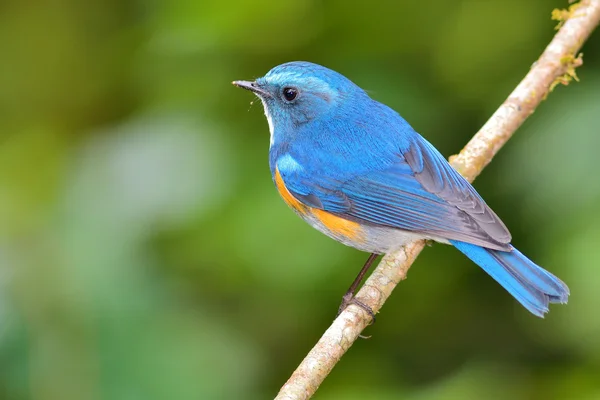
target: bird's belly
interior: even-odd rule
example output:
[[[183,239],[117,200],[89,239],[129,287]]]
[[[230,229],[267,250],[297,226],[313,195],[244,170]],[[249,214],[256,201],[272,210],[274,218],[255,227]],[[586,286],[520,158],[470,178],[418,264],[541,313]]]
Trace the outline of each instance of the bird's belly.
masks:
[[[291,207],[298,215],[313,227],[328,236],[344,244],[366,252],[381,254],[386,254],[396,250],[405,245],[420,239],[429,239],[448,244],[446,239],[423,234],[418,232],[413,232],[385,226],[379,226],[371,224],[363,224],[340,217],[326,212],[322,210],[308,207],[302,208]]]
[[[351,230],[347,229],[338,229],[338,225],[329,223],[325,223],[319,218],[314,215],[304,214],[298,213],[302,218],[315,228],[330,237],[344,244],[366,252],[382,254],[391,252],[413,241],[424,238],[424,236],[411,232],[393,228],[361,224],[336,217],[347,223],[354,224],[355,229]],[[341,221],[340,224],[345,224]]]

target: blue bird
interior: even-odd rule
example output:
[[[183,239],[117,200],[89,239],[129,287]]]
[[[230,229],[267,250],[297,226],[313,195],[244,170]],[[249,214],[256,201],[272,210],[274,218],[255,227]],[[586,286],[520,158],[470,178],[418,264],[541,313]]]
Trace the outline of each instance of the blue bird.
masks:
[[[264,76],[253,81],[234,81],[234,85],[251,91],[262,100],[270,131],[269,163],[273,180],[283,200],[302,218],[318,230],[344,244],[372,254],[344,299],[343,306],[353,302],[364,308],[363,304],[353,299],[353,292],[376,255],[391,252],[414,240],[427,239],[453,245],[490,275],[530,312],[542,318],[550,303],[567,303],[569,289],[559,278],[535,264],[511,245],[511,233],[475,190],[446,160],[437,149],[419,134],[394,110],[370,98],[364,90],[339,73],[319,65],[307,62],[290,62],[274,67]]]

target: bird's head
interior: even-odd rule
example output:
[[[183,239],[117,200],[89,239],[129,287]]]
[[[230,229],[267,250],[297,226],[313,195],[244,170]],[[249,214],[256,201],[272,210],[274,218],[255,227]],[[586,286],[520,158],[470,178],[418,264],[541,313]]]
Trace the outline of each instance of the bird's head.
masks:
[[[234,85],[254,92],[262,101],[269,124],[272,136],[275,129],[292,129],[320,117],[328,115],[334,117],[331,112],[341,108],[347,103],[366,95],[363,90],[341,74],[319,65],[307,62],[290,62],[274,67],[264,76],[253,81],[233,81]]]

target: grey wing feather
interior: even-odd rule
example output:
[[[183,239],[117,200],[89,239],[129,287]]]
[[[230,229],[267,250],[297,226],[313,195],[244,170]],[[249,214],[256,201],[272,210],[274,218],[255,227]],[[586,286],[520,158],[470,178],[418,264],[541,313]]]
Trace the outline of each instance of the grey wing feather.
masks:
[[[423,137],[418,137],[411,145],[408,151],[404,153],[405,159],[414,172],[416,178],[425,190],[438,196],[465,213],[473,220],[475,228],[480,230],[498,244],[504,244],[507,250],[510,248],[511,234],[500,219],[483,200],[469,182],[450,166],[440,153],[428,142]]]

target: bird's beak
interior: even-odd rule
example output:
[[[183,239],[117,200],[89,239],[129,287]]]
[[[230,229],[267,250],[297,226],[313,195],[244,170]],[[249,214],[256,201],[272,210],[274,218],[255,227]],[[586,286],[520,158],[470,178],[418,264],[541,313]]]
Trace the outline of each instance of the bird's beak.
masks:
[[[244,81],[233,81],[232,84],[236,86],[253,92],[259,96],[262,97],[272,97],[271,94],[257,85],[256,82]]]

